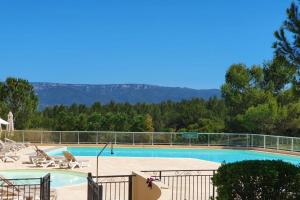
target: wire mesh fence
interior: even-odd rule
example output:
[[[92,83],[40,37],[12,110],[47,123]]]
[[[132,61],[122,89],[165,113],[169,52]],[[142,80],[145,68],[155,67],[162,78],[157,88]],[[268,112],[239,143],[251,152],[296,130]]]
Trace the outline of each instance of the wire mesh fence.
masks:
[[[126,144],[133,145],[137,144],[148,145],[179,145],[202,146],[221,146],[244,147],[256,147],[268,149],[300,152],[300,138],[294,137],[290,137],[254,134],[238,133],[197,133],[197,135],[189,138],[184,135],[187,133],[173,132],[125,132],[103,131],[47,131],[25,130],[19,130],[10,133],[3,131],[0,137],[1,139],[8,138],[18,142],[27,142],[41,144],[103,144],[109,142],[116,144]]]

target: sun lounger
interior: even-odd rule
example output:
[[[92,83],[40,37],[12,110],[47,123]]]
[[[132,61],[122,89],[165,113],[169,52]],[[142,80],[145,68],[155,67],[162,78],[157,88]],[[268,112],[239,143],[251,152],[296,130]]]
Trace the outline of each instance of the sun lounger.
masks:
[[[64,161],[62,159],[56,158],[50,156],[44,151],[40,149],[39,148],[39,153],[40,155],[35,159],[33,159],[33,163],[37,166],[42,166],[40,167],[46,168],[52,166],[56,167],[59,166],[59,163]]]
[[[64,153],[64,156],[67,161],[70,168],[73,169],[76,167],[82,168],[83,167],[87,167],[88,165],[88,161],[86,160],[77,160],[70,152],[66,151],[62,152]]]
[[[14,162],[18,160],[19,160],[20,156],[19,156],[14,153],[10,151],[9,147],[5,147],[1,149],[0,152],[0,159],[2,162],[6,162],[9,161]]]
[[[14,145],[10,143],[4,143],[1,139],[0,142],[0,150],[6,149],[7,150],[12,151],[10,152],[15,152],[19,150],[19,148]]]
[[[5,137],[5,142],[8,143],[9,143],[16,146],[16,148],[19,148],[19,150],[27,147],[31,145],[29,143],[25,143],[17,142],[13,140],[6,138]]]
[[[44,151],[40,149],[35,145],[33,146],[36,154],[34,155],[30,155],[29,158],[29,162],[26,162],[26,164],[35,164],[36,160],[41,159],[43,158],[42,151]]]

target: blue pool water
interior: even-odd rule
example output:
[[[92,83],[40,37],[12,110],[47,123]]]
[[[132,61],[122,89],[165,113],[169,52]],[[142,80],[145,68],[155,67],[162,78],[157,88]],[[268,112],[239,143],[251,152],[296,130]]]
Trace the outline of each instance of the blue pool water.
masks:
[[[24,170],[0,170],[0,175],[8,179],[17,179],[36,178],[40,178],[44,176],[49,173],[51,174],[51,187],[56,188],[67,186],[82,184],[85,184],[87,175],[83,173],[65,171],[51,170],[33,170],[28,169]],[[25,180],[13,181],[17,184],[39,184],[40,180],[38,179],[36,180]]]
[[[173,158],[192,158],[199,159],[221,163],[222,162],[232,162],[246,160],[281,160],[295,164],[300,164],[300,156],[294,156],[278,154],[269,153],[247,150],[238,150],[216,149],[185,149],[163,148],[113,148],[114,155],[111,155],[111,151],[109,148],[104,151],[103,156],[124,157],[150,157]],[[66,148],[59,149],[49,152],[50,155],[55,156],[62,156],[65,149],[70,152],[75,156],[96,156],[100,150],[100,148],[90,147],[64,147]]]

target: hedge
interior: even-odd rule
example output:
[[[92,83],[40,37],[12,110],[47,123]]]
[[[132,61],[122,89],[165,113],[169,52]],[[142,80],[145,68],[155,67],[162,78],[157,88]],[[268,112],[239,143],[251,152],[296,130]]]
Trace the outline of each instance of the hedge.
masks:
[[[300,170],[299,166],[277,160],[254,160],[250,161],[244,161],[226,164],[222,164],[217,173],[212,178],[213,183],[217,188],[217,200],[296,200],[300,200]]]

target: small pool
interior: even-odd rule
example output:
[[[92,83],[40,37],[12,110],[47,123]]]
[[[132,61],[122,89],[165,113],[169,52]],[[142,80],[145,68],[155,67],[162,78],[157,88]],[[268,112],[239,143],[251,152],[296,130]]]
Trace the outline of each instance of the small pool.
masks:
[[[114,154],[112,156],[110,148],[109,148],[104,151],[103,156],[124,157],[150,157],[173,158],[192,158],[199,159],[221,163],[226,161],[227,163],[245,160],[281,160],[295,164],[300,164],[300,156],[295,156],[255,151],[251,150],[240,150],[218,149],[189,149],[167,148],[114,148],[113,150]],[[96,156],[101,148],[91,147],[65,147],[49,152],[50,155],[57,156],[62,156],[64,150],[70,151],[73,155],[78,156]]]
[[[51,187],[56,188],[81,184],[85,184],[87,181],[86,177],[88,176],[85,173],[56,170],[33,170],[29,169],[23,170],[24,169],[20,170],[0,170],[0,175],[1,175],[8,179],[14,179],[35,178],[40,178],[44,176],[49,173],[51,174]],[[39,184],[40,180],[36,179],[38,180],[21,180],[15,183],[20,184]]]

